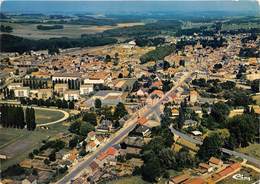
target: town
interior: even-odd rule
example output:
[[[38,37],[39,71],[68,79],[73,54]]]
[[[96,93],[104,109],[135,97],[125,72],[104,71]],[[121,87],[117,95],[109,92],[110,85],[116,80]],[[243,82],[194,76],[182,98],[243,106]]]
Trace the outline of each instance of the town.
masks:
[[[0,75],[0,136],[1,182],[5,184],[18,183],[72,183],[76,184],[91,183],[159,183],[179,184],[234,183],[259,183],[260,171],[260,55],[260,41],[259,28],[244,30],[222,30],[226,22],[213,21],[208,32],[206,28],[188,28],[177,31],[175,35],[162,34],[153,36],[137,36],[123,41],[90,47],[80,47],[31,50],[24,52],[10,52],[6,50],[1,52]],[[3,49],[9,49],[5,45]]]

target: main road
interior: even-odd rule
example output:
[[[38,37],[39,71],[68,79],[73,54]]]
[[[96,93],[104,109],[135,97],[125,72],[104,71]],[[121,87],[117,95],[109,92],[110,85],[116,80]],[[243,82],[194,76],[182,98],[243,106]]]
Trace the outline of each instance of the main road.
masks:
[[[93,162],[101,153],[105,151],[110,147],[114,145],[124,138],[134,129],[137,124],[138,116],[147,117],[151,114],[157,109],[158,109],[163,102],[168,101],[169,97],[178,87],[182,85],[185,80],[191,75],[191,72],[184,72],[179,81],[177,82],[175,86],[174,85],[170,91],[169,91],[151,107],[146,106],[132,115],[125,123],[125,126],[123,127],[117,132],[113,135],[111,137],[104,145],[100,145],[100,147],[88,157],[81,162],[80,162],[70,170],[68,174],[63,177],[62,179],[57,182],[57,184],[61,184],[70,183],[71,180],[75,179]],[[139,112],[144,111],[141,113]]]

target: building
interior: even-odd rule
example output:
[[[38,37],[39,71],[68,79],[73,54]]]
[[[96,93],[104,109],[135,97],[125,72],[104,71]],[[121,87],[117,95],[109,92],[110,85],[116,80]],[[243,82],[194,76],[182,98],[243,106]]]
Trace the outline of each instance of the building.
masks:
[[[199,166],[199,168],[206,171],[207,172],[212,172],[214,168],[208,164],[204,163],[200,163]]]
[[[83,84],[85,85],[80,85],[80,95],[86,95],[94,91],[94,87],[93,84]]]
[[[195,103],[198,101],[198,95],[197,91],[193,90],[191,90],[190,93],[189,97],[190,101],[190,103],[194,104]]]
[[[89,100],[89,104],[93,105],[93,107],[96,99],[100,99],[102,103],[102,105],[116,105],[120,102],[124,102],[126,97],[126,93],[118,91],[108,90],[102,90],[104,91],[99,91]]]
[[[75,80],[80,79],[81,75],[82,74],[78,73],[74,72],[76,73],[55,73],[52,77],[52,81],[58,82],[60,81],[67,82],[69,80]]]
[[[209,165],[214,167],[218,167],[219,168],[223,166],[223,161],[214,157],[211,157],[209,161]]]
[[[54,89],[55,92],[59,94],[59,95],[64,93],[64,92],[68,90],[68,84],[66,83],[57,83],[59,84],[55,84]]]
[[[67,90],[69,91],[65,91],[63,97],[66,101],[80,100],[79,99],[80,97],[79,90]]]
[[[21,83],[12,83],[10,84],[6,87],[10,90],[15,90],[17,88],[23,87],[23,84]]]
[[[37,96],[39,96],[36,98],[40,99],[44,99],[45,100],[51,98],[52,98],[53,94],[53,90],[51,89],[39,89],[38,92]]]
[[[14,89],[14,91],[15,97],[21,98],[20,97],[24,98],[28,98],[29,97],[30,89],[29,87],[18,87]]]
[[[191,120],[185,120],[183,127],[183,128],[194,127],[198,125],[198,122],[190,119]]]
[[[110,73],[106,72],[102,72],[104,71],[100,72],[97,72],[89,73],[85,76],[84,77],[84,84],[93,84],[91,85],[97,84],[101,84],[106,85],[110,83],[111,82],[111,78]]]
[[[168,183],[171,184],[179,184],[184,182],[190,178],[190,175],[186,174],[182,174],[184,175],[180,175],[175,177],[171,177]]]

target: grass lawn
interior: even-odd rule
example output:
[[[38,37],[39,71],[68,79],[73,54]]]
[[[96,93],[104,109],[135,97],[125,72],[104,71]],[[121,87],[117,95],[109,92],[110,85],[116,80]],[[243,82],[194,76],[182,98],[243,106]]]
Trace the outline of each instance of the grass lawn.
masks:
[[[38,128],[34,131],[27,131],[26,129],[20,130],[21,129],[5,128],[0,128],[0,154],[4,154],[7,155],[8,159],[4,161],[1,162],[1,169],[3,170],[12,165],[18,163],[24,159],[27,158],[29,153],[34,149],[39,147],[42,141],[47,139],[51,136],[54,136],[67,131],[68,127],[63,125],[64,124],[54,124],[56,125],[49,126],[49,130],[45,130]]]
[[[241,148],[237,149],[238,151],[254,157],[258,159],[260,159],[260,150],[259,152],[260,148],[260,144],[258,144],[254,143],[256,144],[251,144],[248,146],[244,148]]]
[[[55,121],[60,119],[64,117],[64,114],[62,112],[58,111],[51,111],[39,109],[35,109],[36,123],[39,124],[47,123]]]

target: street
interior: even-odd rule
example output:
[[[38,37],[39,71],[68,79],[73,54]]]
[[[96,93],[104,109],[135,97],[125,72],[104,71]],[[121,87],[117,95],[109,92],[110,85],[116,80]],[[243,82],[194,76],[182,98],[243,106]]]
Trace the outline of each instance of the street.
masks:
[[[110,147],[114,145],[127,136],[129,132],[130,132],[134,129],[137,124],[137,117],[136,119],[138,112],[142,110],[140,108],[140,110],[132,115],[129,120],[125,123],[126,125],[113,135],[112,136],[105,145],[99,147],[96,151],[92,153],[92,155],[85,160],[81,162],[76,166],[65,176],[60,180],[56,184],[61,184],[68,183],[72,180],[79,176],[82,172],[82,171],[88,167],[90,163],[96,159],[99,155]],[[159,100],[149,109],[145,106],[144,109],[148,109],[140,116],[147,117],[155,111],[162,103],[165,99],[169,99],[168,97],[170,96],[172,92],[180,86],[191,74],[190,72],[182,76],[177,84],[178,85],[173,86],[172,89],[165,94],[164,97]]]

